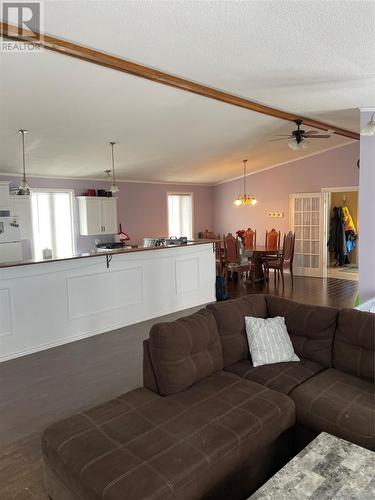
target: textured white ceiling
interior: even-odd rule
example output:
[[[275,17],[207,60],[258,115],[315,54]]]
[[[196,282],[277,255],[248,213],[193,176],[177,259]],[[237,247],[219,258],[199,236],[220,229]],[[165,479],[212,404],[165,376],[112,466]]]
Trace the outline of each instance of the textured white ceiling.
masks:
[[[274,0],[270,1],[138,1],[45,2],[45,31],[50,34],[108,52],[289,111],[316,117],[349,129],[358,130],[358,107],[375,105],[375,1]],[[45,52],[41,54],[0,54],[0,141],[0,171],[14,172],[19,169],[18,138],[16,132],[20,127],[30,128],[32,132],[28,137],[30,171],[36,174],[99,177],[108,166],[109,151],[105,143],[111,139],[118,140],[118,170],[120,178],[138,180],[216,182],[239,175],[243,156],[252,158],[251,168],[260,169],[297,157],[282,143],[268,143],[273,134],[292,129],[292,125],[280,121],[55,54]],[[306,154],[349,142],[335,135],[330,140],[315,140]]]

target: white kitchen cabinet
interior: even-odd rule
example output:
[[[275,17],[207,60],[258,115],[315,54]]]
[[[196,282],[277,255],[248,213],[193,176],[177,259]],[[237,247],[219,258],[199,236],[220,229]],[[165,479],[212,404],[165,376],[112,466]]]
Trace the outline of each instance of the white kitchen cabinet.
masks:
[[[117,215],[117,207],[116,198],[109,198],[102,201],[102,216],[103,224],[105,228],[105,232],[108,233],[113,234],[118,232]]]
[[[11,215],[19,217],[20,231],[20,236],[21,240],[27,239],[32,241],[33,237],[32,213],[31,200],[31,196],[22,196],[12,195],[9,199],[9,206]]]
[[[9,210],[9,182],[1,181],[0,184],[0,210]]]
[[[93,197],[88,197],[80,196],[78,198],[80,235],[89,235],[112,234],[117,233],[117,198]]]

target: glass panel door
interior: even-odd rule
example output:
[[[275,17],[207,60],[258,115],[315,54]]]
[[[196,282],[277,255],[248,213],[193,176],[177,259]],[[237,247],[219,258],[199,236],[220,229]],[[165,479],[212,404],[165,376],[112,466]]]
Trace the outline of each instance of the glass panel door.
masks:
[[[291,229],[295,234],[295,248],[293,269],[295,275],[316,276],[323,276],[322,253],[322,244],[323,228],[322,219],[323,197],[321,193],[303,193],[290,195],[290,223]]]

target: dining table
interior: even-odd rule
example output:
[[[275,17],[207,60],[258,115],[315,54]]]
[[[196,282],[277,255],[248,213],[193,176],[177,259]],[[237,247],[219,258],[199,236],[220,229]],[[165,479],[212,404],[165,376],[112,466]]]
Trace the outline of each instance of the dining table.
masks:
[[[261,282],[265,280],[265,277],[263,267],[263,260],[265,256],[272,256],[277,257],[280,253],[280,248],[269,248],[264,245],[256,245],[251,249],[243,249],[243,253],[242,256],[245,257],[250,258],[254,268],[252,272],[251,281],[256,282]]]

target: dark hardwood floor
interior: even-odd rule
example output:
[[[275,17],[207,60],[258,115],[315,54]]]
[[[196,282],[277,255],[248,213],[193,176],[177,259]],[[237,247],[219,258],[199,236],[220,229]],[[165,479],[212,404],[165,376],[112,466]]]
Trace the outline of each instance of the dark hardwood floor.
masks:
[[[141,385],[142,381],[142,340],[147,337],[151,325],[157,323],[158,319],[141,323],[0,364],[0,500],[48,500],[43,490],[40,445],[40,435],[43,429],[51,423],[82,409],[95,405]],[[269,286],[248,284],[238,287],[236,283],[228,282],[228,290],[231,298],[247,293],[267,292],[288,297],[302,302],[340,307],[353,307],[359,283],[346,280],[309,278],[295,278],[293,288],[287,275],[284,290],[271,279]],[[192,312],[197,308],[161,318],[165,320],[171,320]]]
[[[269,293],[275,295],[281,296],[301,302],[310,304],[330,306],[340,308],[350,308],[354,307],[356,297],[358,293],[358,281],[353,281],[330,278],[326,279],[307,277],[294,277],[293,284],[290,275],[285,275],[285,286],[283,290],[281,282],[274,283],[273,275],[271,271],[271,278],[267,284],[246,282],[238,286],[237,281],[233,282],[229,279],[228,282],[228,293],[231,298],[239,297],[245,294],[254,293]]]

